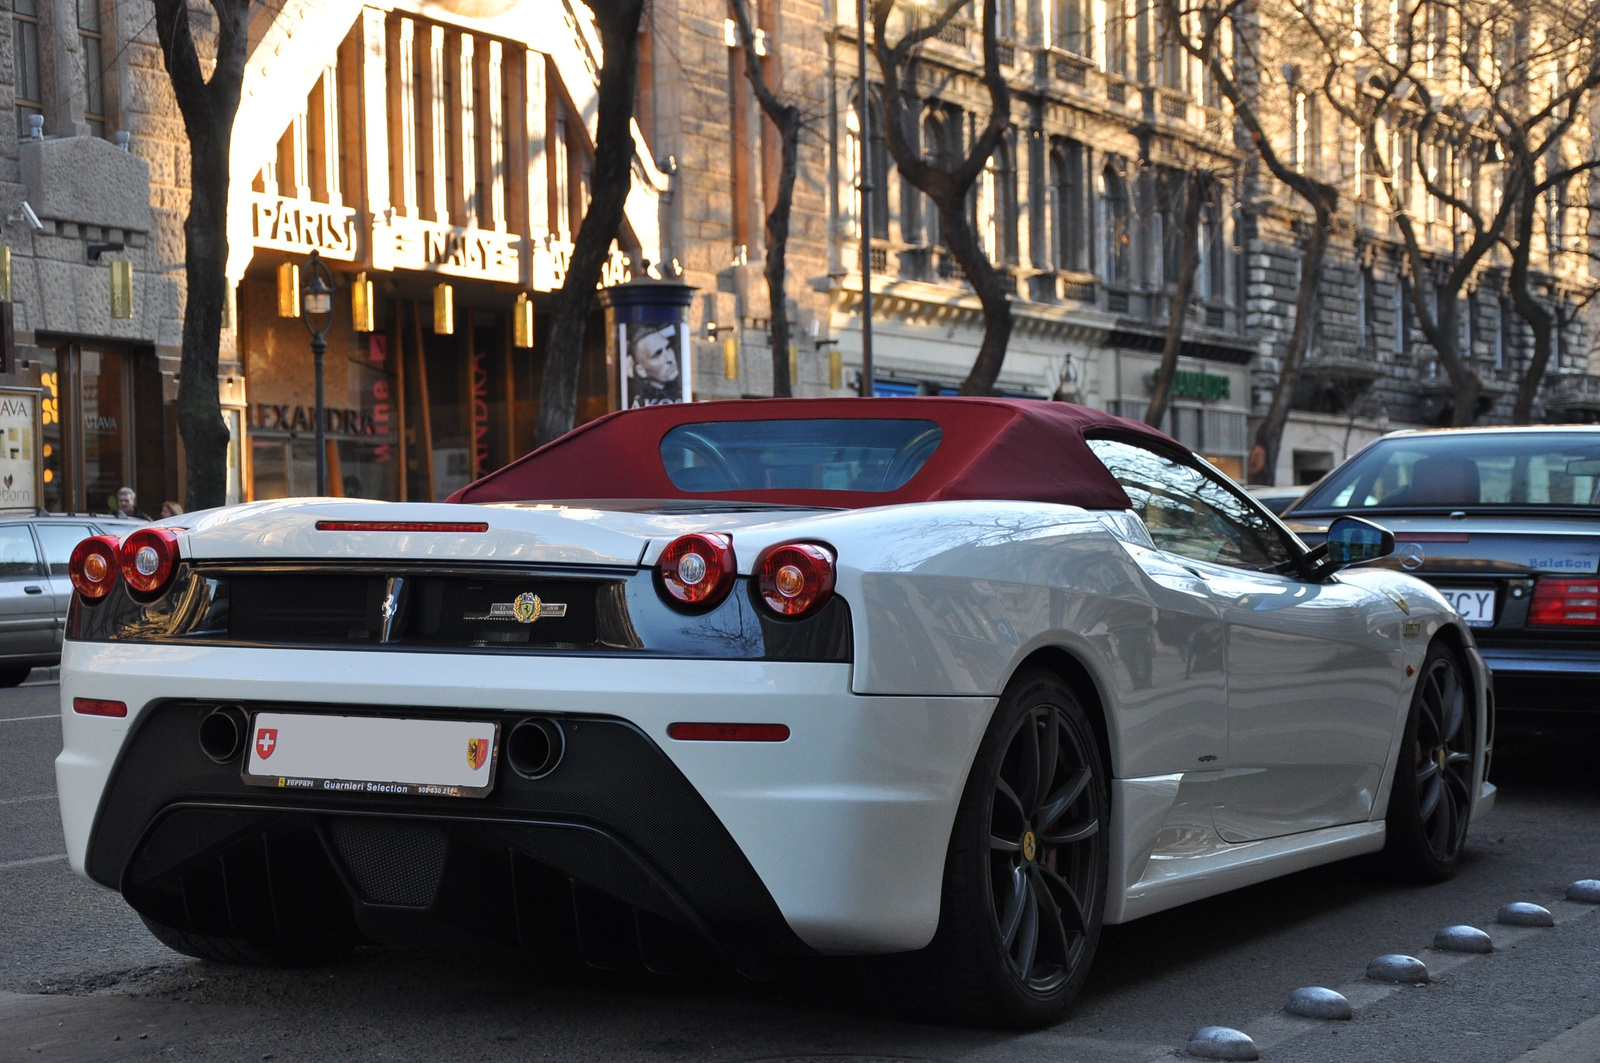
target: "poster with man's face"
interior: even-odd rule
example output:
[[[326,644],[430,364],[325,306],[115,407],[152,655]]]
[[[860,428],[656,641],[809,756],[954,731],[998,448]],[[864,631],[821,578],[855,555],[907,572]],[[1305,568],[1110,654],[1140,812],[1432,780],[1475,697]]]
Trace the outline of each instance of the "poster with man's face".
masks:
[[[623,354],[621,369],[621,405],[624,409],[690,401],[691,389],[687,369],[687,337],[685,328],[678,322],[637,322],[618,324],[618,345]]]

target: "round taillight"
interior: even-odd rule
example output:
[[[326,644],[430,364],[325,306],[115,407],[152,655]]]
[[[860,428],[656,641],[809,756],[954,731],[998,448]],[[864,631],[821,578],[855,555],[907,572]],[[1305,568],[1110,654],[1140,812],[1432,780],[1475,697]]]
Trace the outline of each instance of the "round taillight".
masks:
[[[817,544],[797,543],[777,546],[767,549],[757,561],[756,570],[757,581],[762,601],[773,611],[782,617],[795,618],[807,616],[822,608],[832,596],[835,582],[834,555],[829,548]]]
[[[146,594],[158,594],[165,590],[174,575],[179,557],[178,541],[175,532],[166,528],[142,528],[130,534],[123,540],[119,552],[121,574],[132,590]]]
[[[97,601],[109,594],[117,581],[119,540],[111,536],[95,536],[83,540],[74,549],[69,559],[68,574],[75,589],[86,600]]]
[[[730,537],[711,533],[695,533],[682,536],[670,543],[663,551],[657,564],[662,585],[675,602],[698,608],[710,608],[723,600],[733,585],[736,573],[736,566]]]

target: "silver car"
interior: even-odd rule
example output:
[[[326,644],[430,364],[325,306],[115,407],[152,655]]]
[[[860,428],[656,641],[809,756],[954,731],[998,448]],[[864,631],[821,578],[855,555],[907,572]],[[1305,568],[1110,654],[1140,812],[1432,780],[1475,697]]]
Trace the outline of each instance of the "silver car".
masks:
[[[0,687],[13,687],[23,682],[34,667],[47,667],[59,664],[67,609],[74,590],[68,576],[68,563],[73,549],[82,539],[99,534],[123,535],[145,522],[83,515],[0,518]]]

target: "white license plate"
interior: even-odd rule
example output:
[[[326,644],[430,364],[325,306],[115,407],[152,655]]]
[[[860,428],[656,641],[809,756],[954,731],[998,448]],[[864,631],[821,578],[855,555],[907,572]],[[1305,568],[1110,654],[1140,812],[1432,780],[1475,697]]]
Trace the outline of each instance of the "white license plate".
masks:
[[[1496,591],[1491,588],[1464,588],[1436,588],[1450,603],[1455,610],[1471,627],[1488,627],[1493,625],[1496,601]]]
[[[261,712],[251,718],[250,741],[243,770],[244,783],[303,792],[334,794],[482,797],[492,791],[500,724],[480,721],[432,720]]]

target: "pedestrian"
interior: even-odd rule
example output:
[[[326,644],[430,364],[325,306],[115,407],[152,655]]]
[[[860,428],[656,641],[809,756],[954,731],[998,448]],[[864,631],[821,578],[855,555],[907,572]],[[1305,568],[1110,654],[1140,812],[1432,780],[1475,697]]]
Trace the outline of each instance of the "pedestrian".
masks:
[[[124,519],[144,521],[148,522],[150,518],[138,510],[136,493],[130,486],[123,486],[116,492],[116,507],[111,516]]]
[[[184,512],[182,505],[175,501],[168,500],[163,502],[160,511],[159,518],[165,520],[180,515]]]

